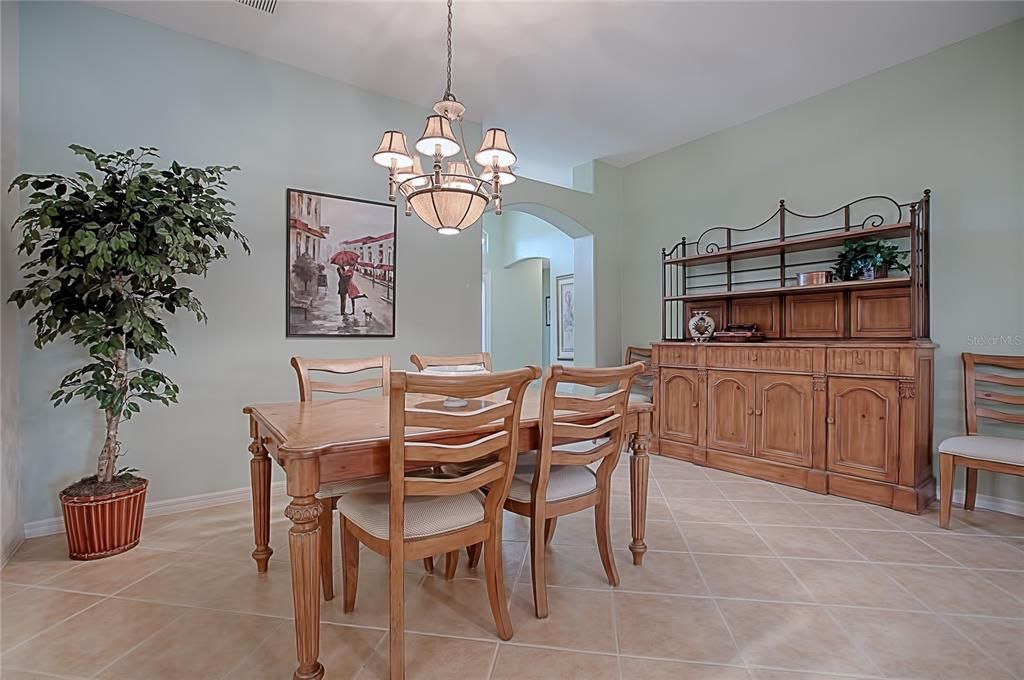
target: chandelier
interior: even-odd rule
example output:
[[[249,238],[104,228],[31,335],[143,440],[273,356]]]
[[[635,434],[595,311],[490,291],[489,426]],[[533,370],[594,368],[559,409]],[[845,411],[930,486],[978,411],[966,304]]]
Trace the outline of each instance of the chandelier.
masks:
[[[474,159],[481,169],[478,173],[467,155],[462,125],[465,108],[452,93],[452,0],[447,0],[447,76],[445,94],[433,107],[435,114],[427,117],[424,132],[415,144],[415,150],[429,159],[432,164],[431,172],[424,173],[419,157],[409,154],[404,133],[393,130],[386,131],[372,159],[376,163],[389,169],[388,197],[393,203],[400,192],[405,200],[405,215],[414,213],[424,222],[441,234],[458,234],[478,221],[491,201],[495,201],[495,212],[500,215],[502,211],[502,187],[517,180],[511,169],[517,158],[510,148],[505,130],[497,128],[487,129]],[[454,137],[453,125],[458,128],[459,138]]]

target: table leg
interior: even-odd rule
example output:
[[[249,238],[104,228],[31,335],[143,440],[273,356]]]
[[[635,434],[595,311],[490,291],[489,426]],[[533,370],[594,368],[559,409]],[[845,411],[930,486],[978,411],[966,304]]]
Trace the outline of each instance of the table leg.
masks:
[[[252,556],[256,562],[259,573],[266,573],[273,550],[270,546],[270,505],[271,463],[268,452],[259,431],[259,427],[255,419],[250,419],[250,433],[252,441],[248,448],[252,456],[250,468],[255,546]]]
[[[632,541],[629,548],[633,556],[633,565],[641,565],[647,548],[644,541],[646,526],[646,521],[649,467],[648,447],[651,436],[651,412],[640,412],[638,419],[638,430],[631,438],[630,474],[631,490],[631,517]]]
[[[287,463],[288,493],[292,500],[285,511],[285,516],[293,522],[289,532],[289,544],[294,608],[294,618],[298,667],[294,674],[294,680],[318,680],[324,676],[324,667],[318,662],[320,618],[320,563],[319,546],[320,536],[319,517],[323,507],[314,495],[319,485],[318,461],[314,459],[293,459]]]

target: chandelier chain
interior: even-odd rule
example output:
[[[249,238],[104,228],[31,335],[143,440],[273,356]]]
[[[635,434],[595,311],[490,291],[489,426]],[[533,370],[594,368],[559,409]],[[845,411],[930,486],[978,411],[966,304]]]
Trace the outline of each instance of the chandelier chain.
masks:
[[[452,43],[453,21],[453,12],[452,10],[453,0],[447,0],[447,6],[448,10],[447,19],[447,76],[445,93],[443,99],[446,100],[456,100],[451,91],[452,85],[452,58],[453,50]]]

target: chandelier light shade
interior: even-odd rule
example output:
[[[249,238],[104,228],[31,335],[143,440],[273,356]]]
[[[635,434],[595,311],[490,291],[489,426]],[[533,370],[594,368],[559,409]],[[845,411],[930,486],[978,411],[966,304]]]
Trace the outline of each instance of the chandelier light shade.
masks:
[[[433,156],[435,152],[446,158],[458,154],[461,150],[452,130],[451,121],[442,115],[433,115],[428,117],[423,134],[416,144],[416,148],[422,155]]]
[[[409,203],[419,218],[442,235],[454,235],[470,227],[482,217],[489,201],[488,194],[453,188],[447,188],[440,191],[423,191],[415,192],[408,197]]]
[[[447,77],[444,95],[433,107],[435,114],[427,117],[422,136],[415,142],[415,150],[430,160],[430,172],[424,172],[419,156],[409,155],[405,135],[398,131],[386,131],[372,158],[374,162],[389,169],[389,200],[395,201],[399,193],[405,198],[405,215],[416,214],[421,220],[442,235],[458,234],[479,221],[489,204],[494,201],[496,215],[502,213],[502,187],[516,181],[513,168],[518,159],[510,147],[505,130],[498,128],[487,129],[474,159],[481,168],[478,172],[467,154],[462,125],[465,108],[451,92],[452,50],[452,0],[447,0],[448,14],[447,37]]]
[[[506,167],[514,165],[517,159],[509,146],[506,131],[498,128],[490,128],[484,135],[482,144],[475,156],[477,163],[484,166],[496,165]]]
[[[374,162],[385,167],[390,167],[394,164],[395,168],[408,168],[413,166],[414,160],[408,152],[404,133],[397,131],[386,131],[376,151],[372,157]]]
[[[497,171],[498,177],[501,185],[504,186],[510,185],[516,181],[516,177],[508,167],[498,166]],[[480,179],[487,183],[491,183],[496,170],[492,167],[485,167],[480,174]]]

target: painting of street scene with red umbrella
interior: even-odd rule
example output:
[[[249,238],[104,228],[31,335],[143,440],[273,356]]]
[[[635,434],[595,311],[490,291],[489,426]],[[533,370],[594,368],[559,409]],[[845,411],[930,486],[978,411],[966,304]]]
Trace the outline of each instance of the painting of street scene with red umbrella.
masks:
[[[396,211],[394,205],[288,188],[287,195],[287,336],[357,336],[394,337]]]

